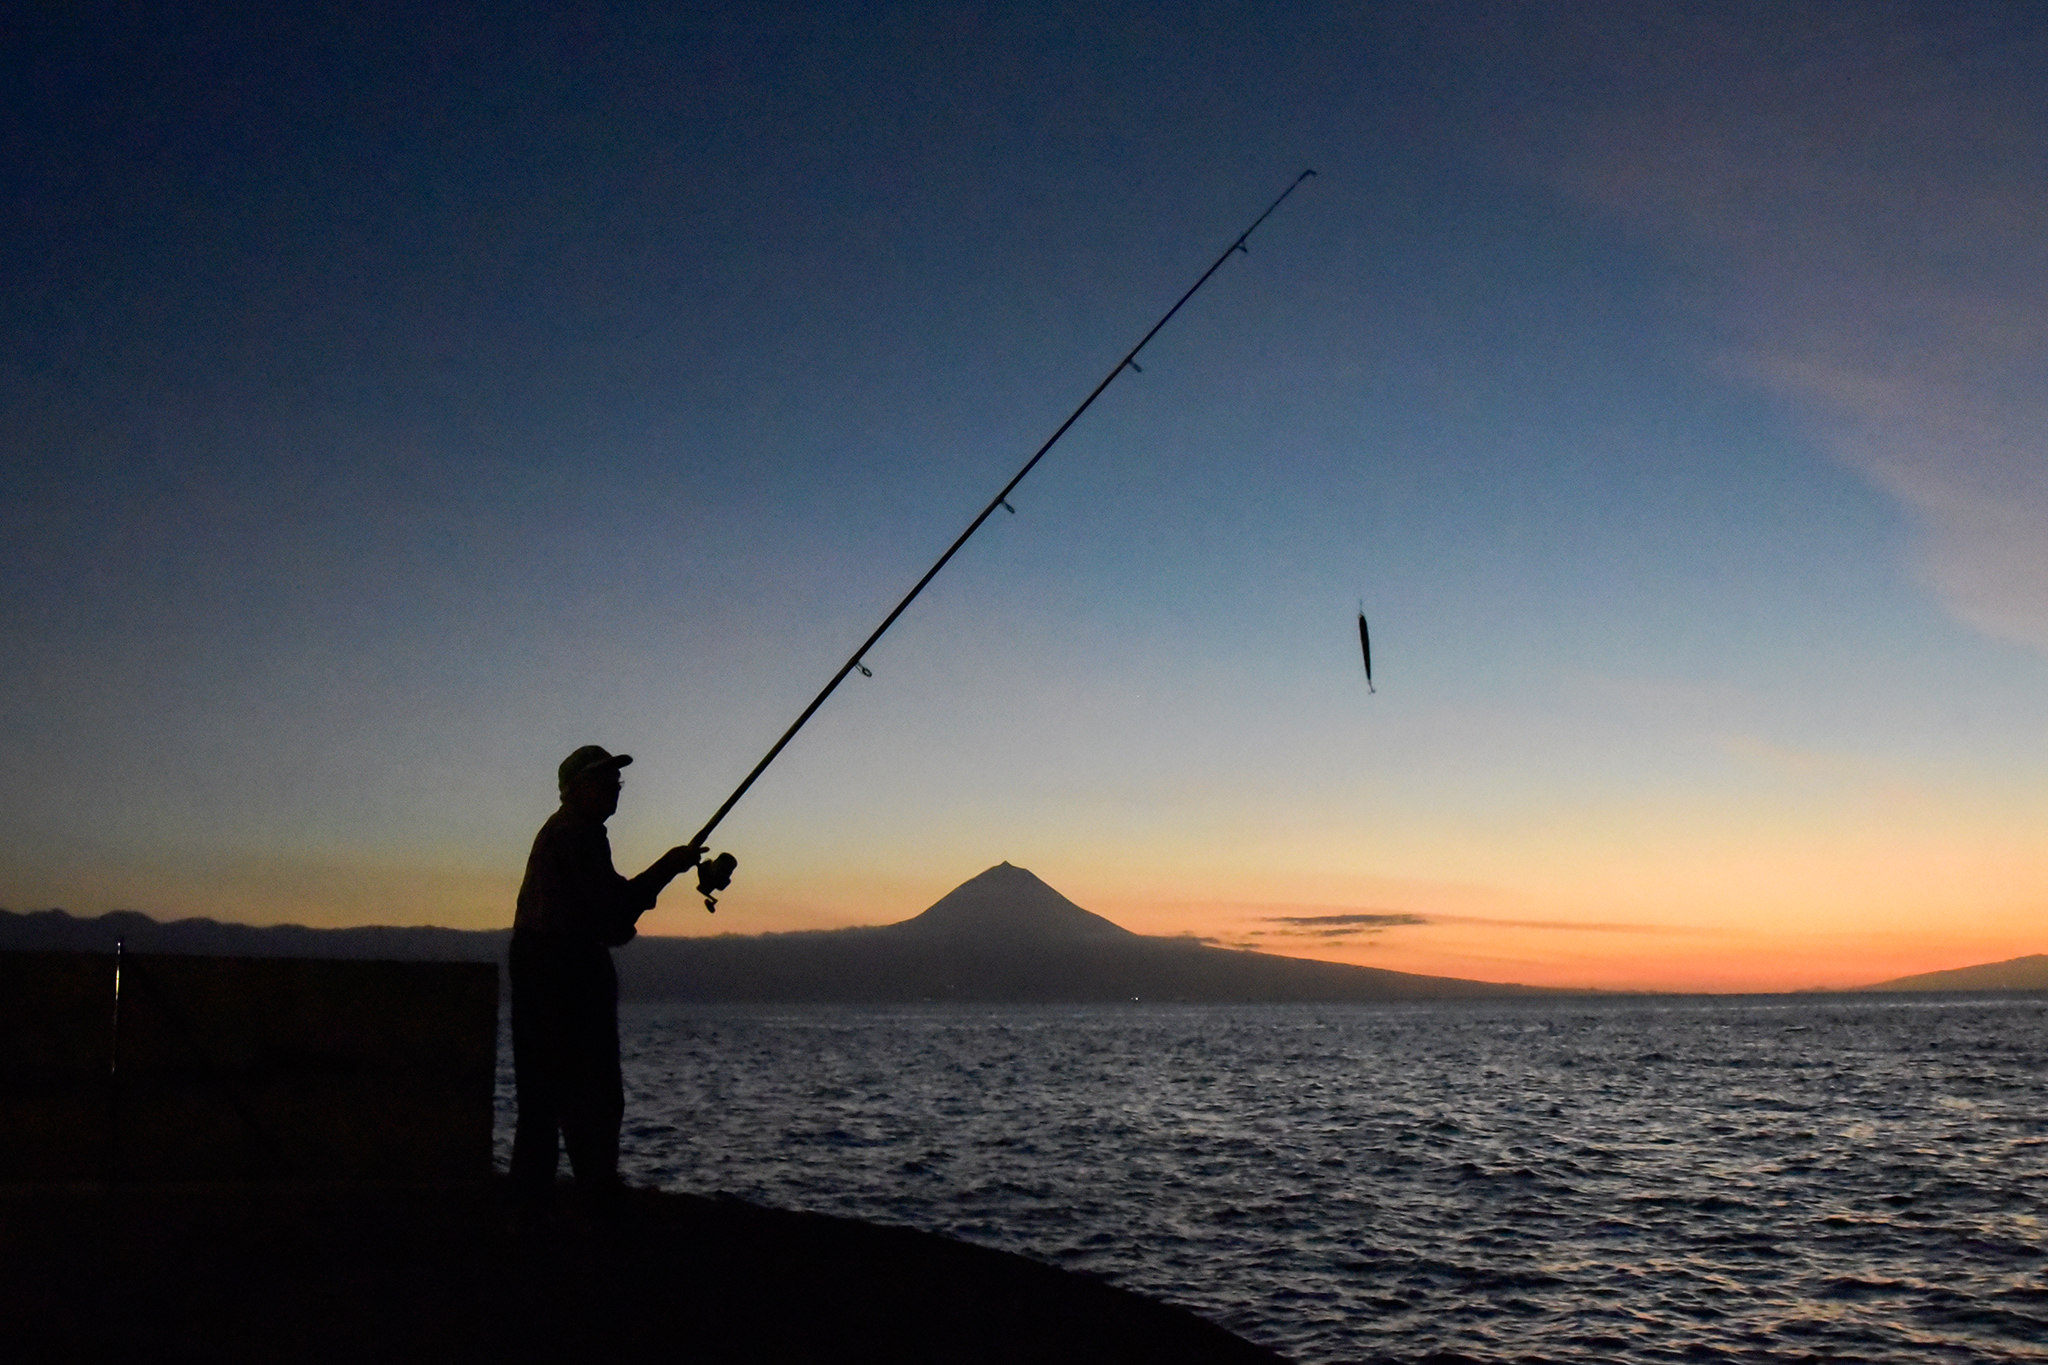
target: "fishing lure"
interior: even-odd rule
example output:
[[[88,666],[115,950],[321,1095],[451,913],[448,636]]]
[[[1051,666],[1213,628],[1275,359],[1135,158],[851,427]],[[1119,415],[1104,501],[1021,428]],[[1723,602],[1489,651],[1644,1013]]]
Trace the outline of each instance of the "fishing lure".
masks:
[[[1361,603],[1357,618],[1359,638],[1362,653],[1365,677],[1368,684],[1369,695],[1376,693],[1372,680],[1372,660],[1367,619],[1363,611]]]

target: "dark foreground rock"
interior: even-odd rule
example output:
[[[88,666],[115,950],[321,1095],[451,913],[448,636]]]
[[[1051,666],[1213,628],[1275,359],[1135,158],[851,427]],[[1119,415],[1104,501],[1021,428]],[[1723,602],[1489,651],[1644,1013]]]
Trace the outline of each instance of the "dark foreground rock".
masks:
[[[594,1224],[567,1195],[541,1225],[513,1227],[497,1188],[238,1186],[18,1187],[0,1192],[0,1333],[9,1361],[436,1362],[616,1361],[632,1365],[671,1361],[1108,1362],[1277,1362],[1276,1356],[1182,1310],[1026,1259],[914,1231],[673,1194],[635,1190],[617,1219]]]

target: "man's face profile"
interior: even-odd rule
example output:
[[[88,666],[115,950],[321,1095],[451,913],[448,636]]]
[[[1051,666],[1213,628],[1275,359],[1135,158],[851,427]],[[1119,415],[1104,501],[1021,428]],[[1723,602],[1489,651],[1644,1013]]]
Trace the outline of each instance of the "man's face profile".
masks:
[[[622,780],[617,770],[609,768],[580,774],[572,780],[563,793],[564,804],[588,816],[602,820],[616,812],[622,787]]]

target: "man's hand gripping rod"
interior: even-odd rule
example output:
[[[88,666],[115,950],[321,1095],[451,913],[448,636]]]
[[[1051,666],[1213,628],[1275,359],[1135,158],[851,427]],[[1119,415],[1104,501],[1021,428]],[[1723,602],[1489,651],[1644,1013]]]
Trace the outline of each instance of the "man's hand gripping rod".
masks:
[[[1234,252],[1246,251],[1247,239],[1314,170],[1305,170],[1224,251],[1109,372],[958,537],[835,674],[816,697],[689,842],[701,848],[717,826],[843,680],[858,667],[865,674],[863,657],[997,508],[1007,506],[1007,498],[1049,450],[1127,367],[1136,370],[1135,357]],[[721,853],[713,861],[699,865],[698,889],[704,896],[707,911],[716,912],[715,893],[729,886],[738,861],[729,853]]]

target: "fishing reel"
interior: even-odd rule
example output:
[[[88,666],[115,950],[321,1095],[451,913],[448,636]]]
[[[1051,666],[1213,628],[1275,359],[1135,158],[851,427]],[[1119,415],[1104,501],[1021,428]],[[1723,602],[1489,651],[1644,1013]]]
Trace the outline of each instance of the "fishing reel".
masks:
[[[704,897],[705,909],[710,913],[716,913],[716,894],[728,888],[737,865],[737,858],[729,852],[719,853],[714,859],[699,864],[697,889]]]

